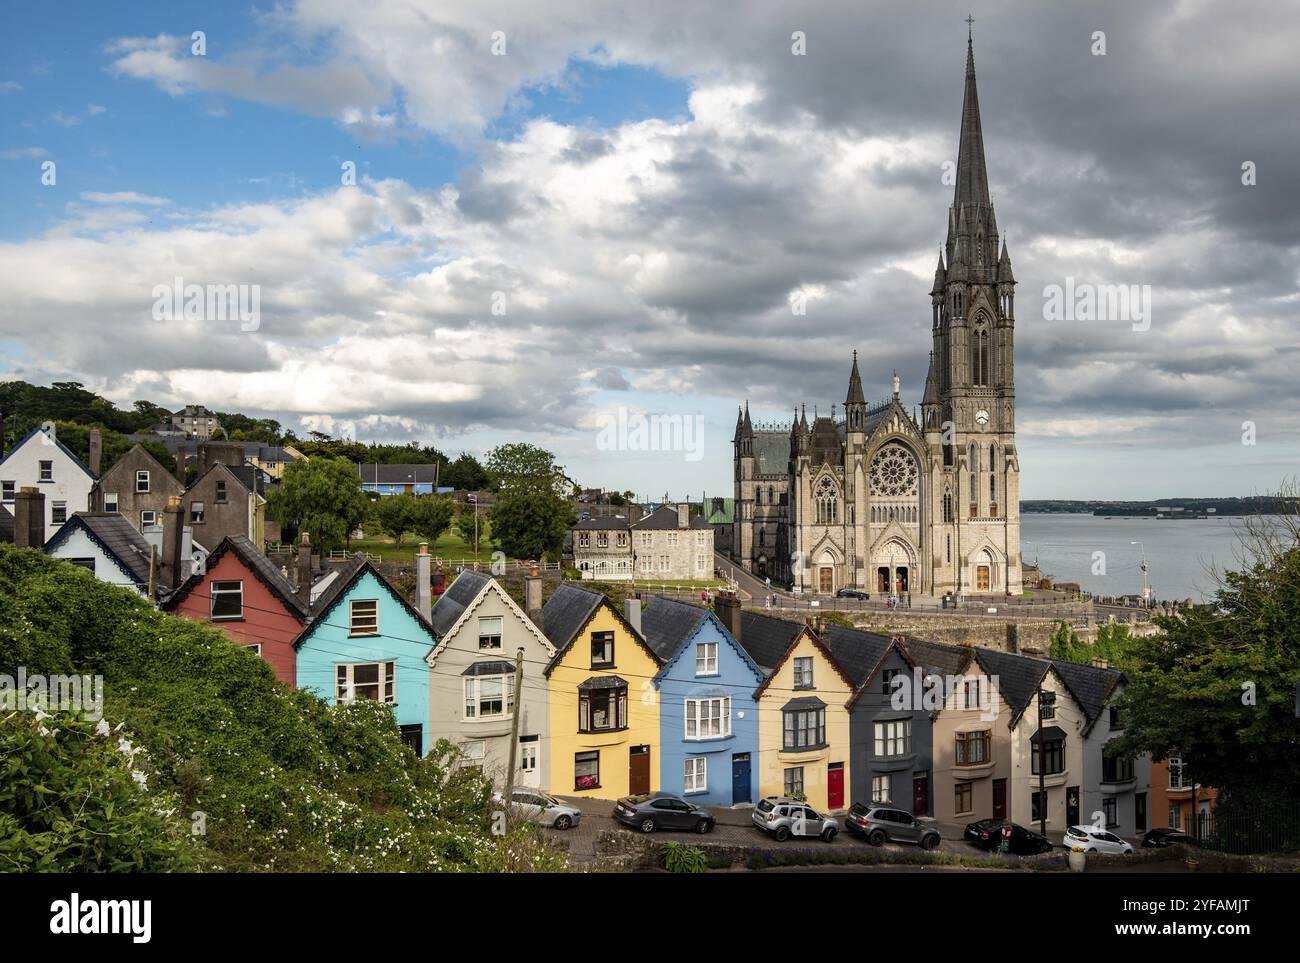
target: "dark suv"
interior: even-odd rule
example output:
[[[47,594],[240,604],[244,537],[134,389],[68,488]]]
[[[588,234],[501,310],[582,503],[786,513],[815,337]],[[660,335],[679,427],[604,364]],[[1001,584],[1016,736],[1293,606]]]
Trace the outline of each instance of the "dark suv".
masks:
[[[678,797],[660,793],[625,796],[617,801],[612,815],[617,821],[648,834],[657,829],[672,830],[692,830],[700,834],[706,834],[714,828],[715,818],[707,809],[690,804]]]
[[[898,809],[882,805],[854,803],[845,821],[847,827],[865,838],[873,845],[881,845],[886,841],[915,843],[928,850],[938,847],[941,838],[937,829],[921,823],[910,814]]]

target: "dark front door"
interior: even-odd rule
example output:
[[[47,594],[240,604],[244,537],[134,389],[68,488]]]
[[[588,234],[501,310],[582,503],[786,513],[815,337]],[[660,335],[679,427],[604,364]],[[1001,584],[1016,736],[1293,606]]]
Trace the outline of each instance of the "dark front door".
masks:
[[[1007,789],[1007,780],[1003,778],[994,780],[992,784],[992,797],[993,801],[992,814],[993,819],[1007,819],[1007,807],[1006,803]]]
[[[733,754],[732,761],[733,804],[751,802],[751,761],[749,753]]]
[[[890,573],[888,567],[879,567],[877,571],[877,591],[882,594],[888,593],[890,588]]]
[[[757,563],[757,576],[760,578],[765,578],[767,574],[766,565],[766,558],[760,558]]]
[[[649,793],[650,789],[650,747],[646,745],[629,747],[629,794],[634,795]]]
[[[896,569],[896,577],[895,584],[899,594],[903,594],[907,593],[909,589],[908,574],[908,568],[904,567],[900,567]]]
[[[1147,798],[1146,793],[1139,793],[1135,795],[1135,830],[1139,832],[1145,832],[1147,828]]]
[[[918,816],[928,815],[929,804],[928,789],[928,775],[916,775],[913,781],[913,815]]]
[[[843,763],[830,763],[828,767],[827,778],[828,793],[827,798],[827,808],[831,810],[838,810],[844,808],[844,776]]]
[[[1079,825],[1080,820],[1080,800],[1079,787],[1075,786],[1071,786],[1066,788],[1066,812],[1067,826]]]

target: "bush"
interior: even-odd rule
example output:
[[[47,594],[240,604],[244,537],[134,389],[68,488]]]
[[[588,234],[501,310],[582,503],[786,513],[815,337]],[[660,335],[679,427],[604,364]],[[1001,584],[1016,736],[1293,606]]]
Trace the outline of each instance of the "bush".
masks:
[[[669,841],[663,846],[663,860],[664,866],[669,872],[678,873],[705,873],[709,866],[709,859],[704,851],[696,847],[684,846],[676,842]]]

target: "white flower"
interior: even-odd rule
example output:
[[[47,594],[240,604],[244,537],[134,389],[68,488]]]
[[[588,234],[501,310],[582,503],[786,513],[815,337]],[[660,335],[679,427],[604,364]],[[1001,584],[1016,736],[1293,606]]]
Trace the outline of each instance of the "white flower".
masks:
[[[137,770],[133,770],[130,777],[142,788],[146,788],[147,777],[145,774]]]
[[[101,718],[98,722],[95,731],[96,735],[103,737],[110,735],[110,727],[107,720]]]
[[[119,751],[128,755],[132,754],[132,744],[125,738],[119,738],[118,747]]]

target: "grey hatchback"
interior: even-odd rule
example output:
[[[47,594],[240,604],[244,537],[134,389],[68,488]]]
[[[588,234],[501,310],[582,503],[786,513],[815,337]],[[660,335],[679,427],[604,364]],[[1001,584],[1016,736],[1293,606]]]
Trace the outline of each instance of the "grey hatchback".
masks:
[[[827,842],[831,842],[839,831],[839,824],[834,818],[819,814],[804,802],[786,797],[766,797],[757,804],[752,815],[754,825],[775,837],[779,841],[783,842],[793,836],[804,837],[818,837]]]
[[[886,841],[917,843],[924,849],[935,849],[942,839],[936,828],[921,823],[909,813],[892,807],[855,803],[851,808],[846,822],[849,828],[865,837],[873,845],[880,845]]]

